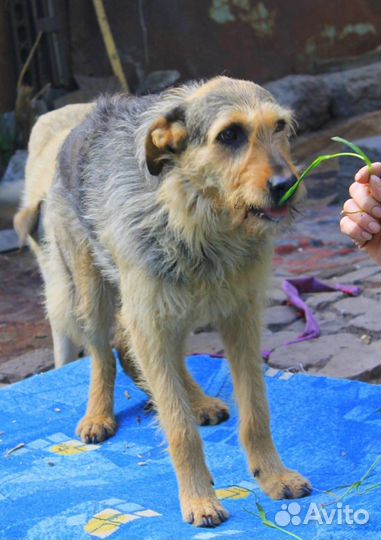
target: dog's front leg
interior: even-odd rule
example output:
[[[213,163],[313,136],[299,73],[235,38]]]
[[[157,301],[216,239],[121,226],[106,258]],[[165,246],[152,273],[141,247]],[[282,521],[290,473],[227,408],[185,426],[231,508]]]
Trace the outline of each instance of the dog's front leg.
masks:
[[[186,329],[179,320],[170,322],[161,320],[155,311],[155,306],[160,300],[154,298],[150,309],[143,305],[145,300],[141,297],[138,313],[130,301],[128,306],[123,306],[123,319],[128,327],[132,350],[147,382],[158,411],[161,424],[166,433],[172,458],[178,479],[181,506],[184,520],[197,526],[212,527],[226,520],[228,515],[215,495],[212,485],[211,477],[205,462],[202,444],[196,425],[195,419],[185,387],[176,367],[182,354],[186,333]]]
[[[311,494],[311,487],[308,481],[297,472],[285,468],[277,452],[271,436],[269,414],[260,349],[260,335],[261,323],[258,317],[261,307],[253,302],[243,306],[241,311],[220,322],[220,328],[231,365],[234,382],[236,398],[239,406],[241,419],[240,428],[241,440],[247,452],[250,469],[265,492],[273,499],[296,498]]]

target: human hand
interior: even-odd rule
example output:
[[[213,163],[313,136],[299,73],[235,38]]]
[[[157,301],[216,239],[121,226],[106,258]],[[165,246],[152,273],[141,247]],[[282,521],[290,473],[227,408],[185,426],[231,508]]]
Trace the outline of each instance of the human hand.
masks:
[[[355,182],[351,184],[349,191],[351,198],[344,203],[342,215],[344,215],[340,222],[340,228],[343,233],[348,235],[359,247],[367,251],[370,256],[378,263],[381,264],[381,229],[380,225],[381,213],[381,162],[372,163],[372,175],[367,165],[359,170],[355,176]]]

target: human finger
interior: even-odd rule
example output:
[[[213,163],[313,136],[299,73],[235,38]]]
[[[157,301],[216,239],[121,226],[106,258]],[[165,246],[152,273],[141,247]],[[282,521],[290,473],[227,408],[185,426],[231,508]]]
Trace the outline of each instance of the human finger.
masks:
[[[366,165],[363,167],[359,169],[355,176],[355,181],[361,183],[368,183],[371,174],[381,177],[381,162],[375,162],[373,163],[372,164],[372,171],[370,171],[368,165]]]
[[[380,202],[381,200],[381,178],[377,176],[373,175],[370,178],[369,185],[369,189],[371,194],[375,200]]]
[[[371,234],[360,226],[357,223],[347,216],[346,216],[341,219],[340,224],[340,231],[350,237],[354,241],[363,244],[368,241],[372,239],[372,234]]]
[[[364,211],[376,219],[381,219],[381,207],[380,202],[375,199],[370,193],[367,185],[355,182],[350,185],[349,191],[350,195],[360,209]]]
[[[372,234],[375,234],[379,232],[381,228],[377,220],[375,219],[360,208],[353,199],[348,199],[344,204],[342,214],[348,217],[363,229],[367,231]]]

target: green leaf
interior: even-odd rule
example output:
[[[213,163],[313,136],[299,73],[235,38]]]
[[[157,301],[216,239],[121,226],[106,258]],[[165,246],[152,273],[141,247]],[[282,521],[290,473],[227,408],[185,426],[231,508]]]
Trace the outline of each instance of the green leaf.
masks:
[[[332,138],[335,142],[339,142],[348,146],[354,151],[352,152],[341,152],[333,154],[323,155],[319,156],[303,171],[298,180],[282,197],[279,202],[279,206],[282,206],[296,191],[305,177],[309,174],[315,169],[320,166],[320,164],[328,160],[335,159],[339,157],[353,157],[361,160],[366,163],[371,171],[372,169],[372,164],[368,156],[356,145],[350,142],[345,139],[336,136]]]
[[[333,141],[341,143],[349,147],[353,151],[358,154],[361,155],[371,171],[372,169],[372,164],[370,159],[369,158],[358,146],[351,142],[341,137],[337,136],[331,138]]]
[[[297,540],[303,540],[302,538],[291,532],[281,527],[280,527],[273,522],[267,518],[266,513],[264,509],[260,503],[256,501],[256,506],[261,520],[264,525],[270,528],[275,529]],[[246,512],[252,515],[258,515],[251,512],[246,509],[244,509]]]
[[[338,158],[339,157],[354,157],[366,161],[361,155],[353,153],[345,152],[333,154],[320,156],[313,161],[303,172],[300,176],[298,180],[282,197],[279,203],[279,206],[283,205],[296,191],[305,177],[318,167],[325,161]]]
[[[324,504],[321,506],[329,506],[332,504],[336,504],[340,502],[354,491],[357,490],[358,492],[360,488],[365,484],[366,480],[370,477],[374,470],[378,465],[381,461],[381,455],[379,455],[360,479],[349,486],[347,490],[337,499],[329,503]],[[374,489],[378,486],[376,483]]]

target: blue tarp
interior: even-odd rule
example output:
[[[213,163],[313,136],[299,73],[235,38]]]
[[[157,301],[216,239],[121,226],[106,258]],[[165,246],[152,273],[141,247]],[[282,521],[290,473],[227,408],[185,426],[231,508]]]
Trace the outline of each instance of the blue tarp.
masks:
[[[36,376],[0,391],[0,539],[72,540],[104,538],[129,540],[138,539],[195,539],[278,540],[290,538],[289,532],[304,540],[321,539],[381,539],[381,483],[380,440],[381,408],[379,387],[362,383],[298,375],[268,372],[266,379],[272,414],[272,430],[278,449],[287,466],[297,469],[312,481],[314,491],[311,497],[294,501],[273,501],[263,494],[249,473],[237,436],[237,413],[233,398],[231,378],[227,362],[202,356],[188,358],[189,368],[208,394],[221,397],[230,404],[232,415],[229,421],[218,426],[201,428],[208,464],[213,475],[217,492],[232,517],[216,529],[197,529],[181,521],[176,482],[163,437],[153,416],[145,414],[143,408],[147,398],[123,372],[118,373],[116,388],[116,410],[119,427],[116,436],[101,445],[84,445],[74,435],[75,425],[85,412],[90,369],[88,358],[78,361],[59,370]],[[284,530],[278,530],[265,525],[257,509],[263,509],[268,520]],[[349,486],[365,476],[363,483],[349,492]],[[6,452],[21,443],[26,445],[6,457]]]

